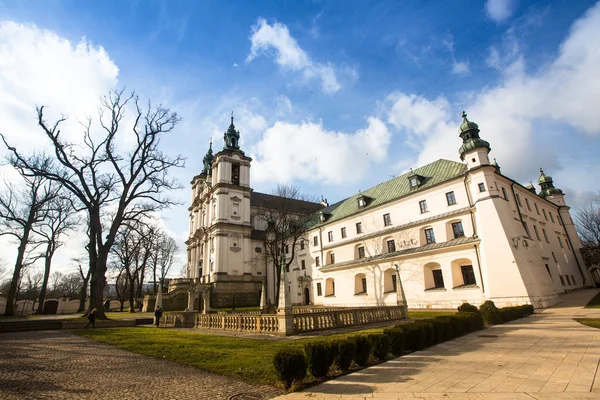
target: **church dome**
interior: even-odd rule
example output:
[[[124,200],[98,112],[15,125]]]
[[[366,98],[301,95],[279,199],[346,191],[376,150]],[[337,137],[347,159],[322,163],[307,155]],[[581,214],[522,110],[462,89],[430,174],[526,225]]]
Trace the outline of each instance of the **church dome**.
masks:
[[[552,177],[550,176],[545,175],[542,168],[540,168],[540,172],[541,174],[539,178],[538,177],[538,182],[539,184],[548,183],[552,183],[553,181]]]
[[[479,128],[477,123],[467,120],[467,115],[465,111],[464,110],[462,115],[463,121],[459,128],[459,134],[461,134],[468,131],[474,130],[479,131]]]

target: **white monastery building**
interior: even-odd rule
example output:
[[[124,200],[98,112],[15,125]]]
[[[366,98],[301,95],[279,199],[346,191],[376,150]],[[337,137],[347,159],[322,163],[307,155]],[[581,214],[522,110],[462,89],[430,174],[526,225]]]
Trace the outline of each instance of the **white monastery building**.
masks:
[[[465,302],[478,305],[489,299],[499,305],[532,304],[536,307],[546,307],[557,303],[559,293],[593,285],[580,253],[581,244],[561,190],[554,187],[552,178],[540,170],[539,191],[531,186],[525,187],[501,173],[500,167],[489,160],[490,144],[479,136],[479,127],[464,114],[459,133],[462,144],[459,150],[460,162],[441,159],[333,204],[285,200],[299,215],[310,215],[310,225],[294,247],[281,249],[288,262],[294,254],[286,277],[293,305],[354,306],[396,305],[399,297],[396,293],[403,287],[409,308],[454,308]],[[192,203],[190,209],[190,235],[187,242],[188,260],[187,277],[213,284],[212,307],[257,305],[265,287],[268,300],[273,303],[277,286],[275,268],[267,254],[266,242],[268,222],[258,217],[265,208],[276,207],[285,199],[252,191],[250,183],[251,160],[239,147],[239,131],[235,130],[232,117],[223,150],[213,155],[212,146],[204,158],[204,170],[192,180]]]

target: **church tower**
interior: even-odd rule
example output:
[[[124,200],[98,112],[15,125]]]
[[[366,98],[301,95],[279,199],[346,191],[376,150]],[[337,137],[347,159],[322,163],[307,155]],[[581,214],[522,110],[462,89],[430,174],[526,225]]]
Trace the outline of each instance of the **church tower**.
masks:
[[[480,131],[477,124],[467,119],[467,115],[464,110],[462,114],[463,121],[459,128],[459,135],[463,142],[463,143],[459,150],[460,157],[462,161],[466,161],[468,169],[472,169],[481,166],[490,165],[490,161],[488,155],[491,150],[490,144],[486,141],[480,138],[479,133]]]

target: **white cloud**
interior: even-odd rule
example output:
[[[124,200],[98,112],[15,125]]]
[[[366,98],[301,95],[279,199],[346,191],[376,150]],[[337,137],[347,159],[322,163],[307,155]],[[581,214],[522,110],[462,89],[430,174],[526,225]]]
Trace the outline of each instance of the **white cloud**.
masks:
[[[386,125],[377,118],[369,117],[367,127],[354,133],[345,133],[326,130],[321,123],[307,122],[296,124],[278,121],[271,127],[267,129],[261,141],[252,150],[253,163],[252,172],[254,181],[287,182],[295,180],[315,181],[338,184],[357,181],[368,172],[370,166],[383,161],[386,157],[391,135]]]
[[[456,159],[460,141],[456,130],[460,122],[460,113],[463,106],[469,113],[469,117],[480,125],[482,137],[489,141],[493,150],[491,156],[497,158],[505,173],[518,179],[528,180],[537,173],[540,165],[550,169],[549,173],[559,177],[560,167],[577,170],[577,157],[561,166],[565,149],[551,148],[557,131],[575,137],[582,134],[595,138],[600,137],[600,114],[595,106],[600,98],[600,77],[597,73],[597,67],[600,63],[600,43],[589,39],[600,36],[600,3],[593,7],[579,20],[574,23],[569,35],[562,44],[556,59],[534,74],[524,73],[522,54],[513,54],[514,63],[508,65],[497,63],[504,74],[500,84],[466,95],[467,100],[460,104],[450,104],[446,98],[431,100],[419,96],[395,93],[387,97],[388,122],[407,135],[409,142],[416,143],[422,148],[418,158],[419,166],[439,158]]]
[[[459,62],[455,60],[454,60],[453,64],[452,73],[456,75],[468,75],[470,72],[470,66],[468,61],[463,62]]]
[[[322,90],[326,93],[334,93],[340,90],[341,86],[338,80],[336,72],[332,65],[313,62],[308,55],[299,45],[296,39],[292,37],[286,25],[276,22],[272,25],[268,24],[265,19],[260,18],[256,25],[252,26],[252,33],[250,39],[252,44],[250,53],[246,60],[248,62],[261,55],[265,55],[269,56],[273,54],[276,62],[282,69],[301,72],[306,79],[316,78],[321,80]],[[356,70],[352,72],[356,75]]]
[[[489,18],[493,20],[498,23],[502,22],[510,18],[514,11],[515,11],[516,5],[514,0],[487,0],[485,6],[485,10]]]

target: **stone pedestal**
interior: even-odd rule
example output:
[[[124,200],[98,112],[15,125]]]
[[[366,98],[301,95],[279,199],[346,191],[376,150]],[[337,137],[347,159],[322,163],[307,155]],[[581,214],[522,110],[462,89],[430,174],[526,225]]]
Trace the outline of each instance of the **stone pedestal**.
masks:
[[[408,308],[404,290],[403,287],[398,265],[394,264],[395,268],[396,268],[397,284],[397,288],[396,292],[397,296],[397,304],[402,307],[402,318],[407,320],[408,316]]]
[[[205,291],[202,293],[203,307],[203,314],[209,314],[211,310],[210,303],[210,291]]]
[[[279,332],[284,335],[288,336],[293,334],[293,319],[292,308],[291,295],[288,289],[287,275],[285,265],[285,255],[282,255],[281,264],[280,266],[281,270],[280,280],[279,297],[277,319],[278,317]]]

